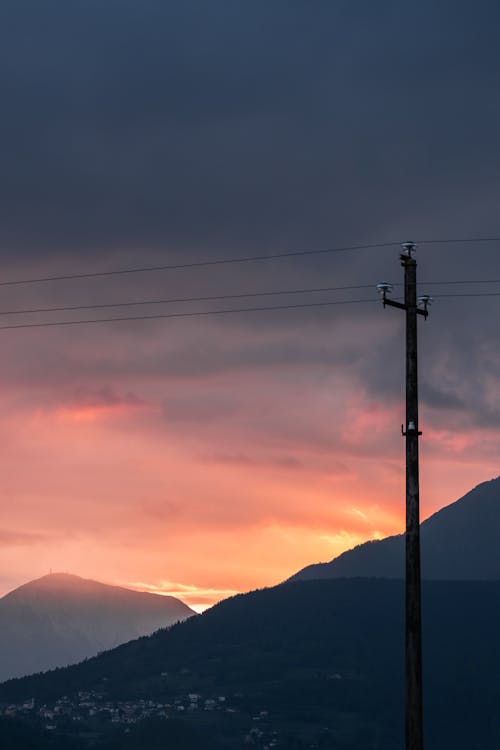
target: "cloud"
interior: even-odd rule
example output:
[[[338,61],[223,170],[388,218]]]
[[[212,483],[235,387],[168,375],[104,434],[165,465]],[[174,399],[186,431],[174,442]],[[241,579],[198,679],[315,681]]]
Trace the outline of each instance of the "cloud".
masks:
[[[499,128],[497,6],[455,0],[389,3],[305,3],[158,2],[7,0],[0,11],[0,84],[4,93],[0,137],[4,153],[0,191],[0,251],[4,280],[332,247],[366,241],[498,235],[497,145]],[[67,543],[46,542],[29,561],[22,547],[7,545],[3,566],[29,574],[30,566],[104,570],[120,580],[193,581],[201,598],[284,577],[300,566],[342,550],[350,541],[400,529],[403,508],[404,320],[400,312],[366,304],[172,320],[0,331],[0,435],[5,454],[1,483],[6,528],[21,529],[32,540],[62,533]],[[437,302],[420,328],[423,508],[427,513],[498,470],[498,300],[443,298],[451,287],[431,285]],[[359,297],[375,298],[372,286],[383,278],[402,283],[397,247],[341,253],[50,283],[3,286],[0,324],[101,317],[102,310],[11,314],[18,310],[364,284]],[[419,246],[419,280],[500,279],[498,247],[473,243]],[[145,305],[147,312],[184,312],[237,306],[222,301]],[[352,300],[353,292],[281,295],[279,301]]]
[[[166,581],[161,581],[155,584],[140,582],[134,582],[126,584],[126,586],[139,591],[145,591],[159,595],[172,596],[180,599],[198,612],[201,612],[215,603],[221,600],[235,595],[242,592],[230,589],[205,588],[190,584],[185,584]]]
[[[211,455],[202,456],[201,460],[209,463],[224,464],[245,467],[271,467],[279,469],[292,470],[296,470],[304,468],[304,463],[295,456],[286,456],[272,457],[267,454],[264,456],[251,455],[242,453],[220,453]],[[343,471],[346,471],[345,467],[341,467]]]
[[[406,2],[376,10],[367,0],[355,9],[320,2],[312,15],[306,6],[281,2],[230,7],[226,0],[217,0],[208,6],[194,0],[178,5],[150,0],[140,4],[74,2],[69,6],[27,0],[20,5],[11,0],[2,8],[1,41],[6,114],[1,123],[5,152],[1,223],[3,244],[62,255],[71,247],[98,253],[103,246],[188,248],[230,244],[281,243],[318,242],[331,235],[331,211],[338,236],[383,232],[398,224],[426,224],[423,214],[450,220],[453,202],[483,186],[482,204],[496,183],[490,157],[496,142],[497,125],[495,20],[499,11],[489,3],[487,12],[448,0],[438,8],[429,0],[415,7]],[[413,111],[401,128],[401,110]]]
[[[35,545],[44,544],[51,540],[51,536],[49,535],[31,532],[22,532],[3,529],[0,529],[0,544],[1,544],[7,547],[30,547]]]
[[[106,386],[96,389],[81,386],[76,389],[73,397],[66,403],[56,408],[56,415],[59,419],[79,421],[84,420],[94,420],[109,417],[120,416],[133,413],[139,410],[149,410],[152,406],[131,391],[120,395],[110,386]]]
[[[462,399],[452,392],[438,387],[425,381],[421,385],[420,392],[422,400],[430,407],[437,409],[454,410],[460,411],[464,409],[465,405]]]

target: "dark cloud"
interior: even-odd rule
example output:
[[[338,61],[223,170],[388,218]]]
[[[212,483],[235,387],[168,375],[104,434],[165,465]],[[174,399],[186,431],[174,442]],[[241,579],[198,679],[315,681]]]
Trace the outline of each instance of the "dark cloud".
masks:
[[[99,388],[93,389],[83,386],[77,387],[74,393],[74,396],[71,401],[73,406],[96,407],[102,406],[109,407],[117,407],[121,406],[134,407],[146,406],[147,402],[133,392],[127,392],[122,395],[116,392],[114,388],[108,385],[105,385]]]
[[[395,2],[285,2],[236,4],[227,0],[117,2],[8,0],[0,9],[0,81],[4,115],[0,124],[3,178],[0,188],[0,238],[7,275],[17,277],[140,264],[184,257],[194,259],[342,244],[366,240],[485,235],[498,232],[497,140],[500,123],[498,25],[500,10],[494,1]],[[283,399],[295,398],[297,383],[328,384],[347,378],[376,402],[394,403],[403,399],[403,321],[396,311],[356,305],[203,319],[116,324],[112,326],[5,333],[0,375],[3,382],[37,389],[31,400],[42,399],[40,391],[58,386],[67,395],[104,402],[151,390],[172,423],[227,420],[253,410],[256,396],[236,390],[253,376],[267,375],[272,387],[280,382]],[[396,248],[274,262],[71,284],[4,288],[6,309],[53,304],[82,304],[311,286],[402,281]],[[438,298],[428,322],[421,327],[422,400],[440,423],[495,425],[498,412],[489,380],[500,376],[500,362],[491,352],[497,337],[496,302],[438,299],[449,287],[431,287]],[[497,247],[472,245],[420,247],[419,276],[429,281],[500,275]],[[291,439],[309,426],[290,419],[280,405],[261,422]],[[148,306],[146,313],[207,309],[201,304]],[[211,383],[227,378],[232,396],[216,394]],[[212,304],[216,308],[263,304],[250,300]],[[338,441],[327,430],[316,441],[331,448]],[[302,295],[263,302],[273,304],[306,300]],[[368,290],[346,294],[345,299],[375,295]],[[332,299],[331,295],[314,295],[313,301]]]
[[[263,247],[401,234],[409,229],[449,231],[458,203],[468,204],[469,216],[458,224],[493,221],[483,211],[496,187],[495,153],[500,107],[496,94],[499,57],[496,33],[500,12],[494,2],[434,2],[326,3],[285,2],[233,4],[230,0],[171,2],[82,2],[10,0],[2,6],[0,24],[3,172],[0,221],[2,243],[8,255],[12,248],[58,256],[121,247],[149,252],[240,250],[256,242]]]
[[[420,392],[423,402],[427,405],[432,408],[450,410],[463,410],[465,406],[463,400],[454,393],[438,387],[428,382],[423,382],[421,385]]]

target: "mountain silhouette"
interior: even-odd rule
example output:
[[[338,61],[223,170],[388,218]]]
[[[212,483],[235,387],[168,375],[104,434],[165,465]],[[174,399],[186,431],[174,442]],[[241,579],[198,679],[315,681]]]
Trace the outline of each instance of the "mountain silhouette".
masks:
[[[218,749],[265,746],[244,741],[252,727],[276,739],[274,747],[301,750],[312,748],[400,750],[404,742],[404,581],[355,578],[288,583],[225,600],[200,616],[119,647],[75,666],[0,684],[0,706],[34,699],[36,706],[52,705],[64,696],[78,708],[79,690],[94,694],[101,706],[118,701],[137,701],[141,699],[170,706],[165,732],[178,712],[177,706],[189,704],[189,693],[200,694],[200,699],[224,697],[224,711],[186,711],[181,715],[185,728],[203,728],[208,743],[214,740]],[[450,748],[465,750],[498,747],[499,729],[498,721],[500,653],[498,634],[500,626],[500,582],[423,581],[424,688],[424,718],[427,750]],[[112,724],[98,726],[100,749],[159,747],[146,742],[113,744]],[[92,723],[71,721],[60,728],[60,738],[69,737],[79,728],[83,748],[93,747]],[[161,747],[177,750],[191,748],[184,739],[176,741],[166,736]]]
[[[195,613],[177,598],[134,591],[89,580],[65,573],[54,573],[27,583],[12,591],[0,599],[0,680],[7,679],[74,663],[125,642],[189,617]]]
[[[87,691],[98,712],[119,702],[135,705],[141,700],[151,706],[169,706],[169,719],[142,729],[173,750],[191,749],[190,733],[200,731],[220,750],[255,744],[261,735],[273,746],[303,750],[312,747],[351,750],[362,748],[396,750],[404,744],[404,587],[403,578],[404,537],[398,536],[359,546],[328,564],[312,567],[326,573],[325,580],[298,580],[227,599],[199,616],[104,652],[77,665],[0,684],[0,707],[32,700],[35,707],[52,706],[62,699],[70,707],[67,723],[57,723],[60,741],[79,741],[79,748],[134,750],[151,745],[142,735],[78,716],[80,691]],[[423,633],[424,719],[427,750],[498,747],[500,728],[498,721],[500,654],[498,634],[500,627],[500,478],[484,483],[422,524],[425,577],[443,580],[423,580]],[[223,701],[221,710],[189,710],[189,695],[199,695],[201,700]],[[22,713],[27,729],[37,730],[37,719]],[[173,715],[182,723],[177,740],[172,737]],[[0,726],[0,745],[3,732],[17,731],[14,725]]]
[[[421,524],[421,561],[423,578],[433,580],[500,580],[500,477],[480,484],[460,499],[438,511]],[[379,540],[366,542],[340,555],[329,562],[309,565],[290,577],[289,581],[347,577],[404,578],[404,534]]]

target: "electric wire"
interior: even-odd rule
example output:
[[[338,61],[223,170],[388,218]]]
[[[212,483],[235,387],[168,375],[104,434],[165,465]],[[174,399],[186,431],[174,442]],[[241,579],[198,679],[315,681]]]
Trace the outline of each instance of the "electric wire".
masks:
[[[159,299],[147,299],[132,301],[75,305],[0,310],[0,316],[10,316],[14,315],[91,310],[153,305],[218,301],[249,298],[286,295],[326,293],[341,291],[349,291],[375,288],[375,284],[361,284],[359,285],[349,285],[330,287],[315,287],[292,289],[285,289],[266,291],[244,292],[229,294],[188,297],[165,298]],[[500,283],[500,279],[485,279],[477,280],[462,280],[434,281],[419,282],[419,286],[444,285],[482,284],[491,284]],[[402,287],[403,283],[393,283],[392,287]]]
[[[495,297],[500,296],[500,292],[478,292],[476,293],[473,292],[469,293],[452,293],[436,294],[435,297],[436,299],[447,298],[480,297]]]
[[[401,241],[388,241],[326,248],[299,250],[247,256],[211,259],[182,263],[126,268],[111,269],[106,271],[95,271],[67,274],[57,274],[49,276],[7,280],[0,281],[0,287],[49,282],[96,278],[132,274],[162,271],[168,271],[234,264],[238,264],[257,261],[265,261],[306,256],[350,252],[368,249],[376,249],[401,246]],[[475,237],[477,238],[435,239],[424,239],[416,241],[416,245],[500,242],[500,237]]]
[[[341,291],[350,291],[373,288],[374,284],[362,284],[331,287],[319,287],[233,293],[229,294],[157,299],[130,300],[122,302],[108,302],[104,303],[0,310],[0,316],[108,309],[152,305],[219,301],[287,295],[327,293]],[[75,279],[83,279],[164,270],[172,270],[230,263],[237,263],[323,253],[344,252],[373,248],[387,247],[402,244],[398,242],[385,242],[315,250],[293,251],[263,255],[247,256],[240,258],[227,258],[168,265],[62,275],[6,281],[0,281],[0,286],[4,286]],[[376,301],[374,298],[369,300],[349,300],[302,303],[244,308],[234,308],[228,309],[126,316],[115,316],[107,318],[49,321],[21,323],[0,326],[0,330],[19,328],[49,327],[111,322],[219,315],[233,313],[265,311],[318,307]],[[474,284],[493,284],[500,283],[500,279],[463,279],[459,280],[421,281],[418,286],[430,286]],[[500,242],[500,238],[460,238],[458,239],[420,240],[420,244],[441,244],[483,242]],[[441,293],[435,294],[436,298],[478,297],[493,297],[500,296],[500,292],[464,292],[451,294]],[[401,287],[402,283],[394,283],[393,287]]]
[[[156,299],[84,305],[75,305],[52,307],[46,307],[11,310],[0,310],[0,316],[57,312],[77,311],[112,308],[166,304],[217,301],[255,297],[262,297],[278,295],[290,295],[310,293],[322,293],[340,291],[367,289],[374,289],[373,283],[363,285],[355,285],[332,287],[306,288],[285,290],[261,291],[219,295],[160,299]]]
[[[416,240],[414,245],[435,244],[446,244],[471,243],[494,242],[500,242],[500,237],[482,237],[478,238],[459,238],[451,239],[447,238],[443,239],[426,239]]]
[[[129,321],[138,321],[203,317],[231,314],[298,309],[303,308],[318,308],[342,305],[380,302],[377,298],[364,299],[338,300],[331,301],[294,303],[284,305],[262,306],[243,308],[228,308],[220,310],[204,310],[198,311],[129,316],[116,316],[105,318],[50,321],[19,323],[7,325],[0,325],[0,330],[6,330],[53,327],[64,327],[68,326]],[[450,298],[473,297],[477,298],[500,297],[500,292],[472,292],[470,293],[451,293],[437,294],[434,299]],[[346,287],[324,288],[313,290],[284,290],[274,293],[278,294],[297,293],[307,291],[330,291],[330,290],[367,288],[373,285],[360,285],[355,287]],[[217,299],[244,297],[249,295],[228,295]],[[271,291],[263,293],[252,293],[252,295],[273,294]],[[196,298],[197,302],[203,298]]]
[[[13,286],[17,285],[70,280],[85,279],[151,272],[177,270],[231,264],[236,264],[259,261],[275,260],[285,258],[356,251],[358,250],[382,248],[402,245],[396,241],[327,248],[292,251],[258,255],[216,259],[173,264],[117,269],[113,269],[106,271],[99,271],[57,275],[0,281],[0,286]]]
[[[419,285],[451,285],[474,284],[495,284],[500,283],[500,279],[481,279],[479,280],[467,279],[465,280],[458,280],[436,281],[425,281],[419,282]],[[397,284],[397,286],[403,286],[403,284]]]
[[[139,321],[163,319],[203,317],[239,313],[249,313],[265,311],[286,310],[304,308],[316,308],[339,305],[378,302],[379,299],[366,299],[340,300],[322,302],[300,303],[272,306],[266,306],[246,308],[236,308],[217,310],[210,310],[134,316],[119,316],[108,318],[37,322],[1,325],[0,330],[6,330],[53,327],[128,321]]]

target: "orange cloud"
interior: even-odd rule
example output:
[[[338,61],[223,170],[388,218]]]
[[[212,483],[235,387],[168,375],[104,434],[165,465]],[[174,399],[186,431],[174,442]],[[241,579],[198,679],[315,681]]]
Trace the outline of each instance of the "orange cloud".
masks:
[[[100,419],[133,414],[140,410],[151,409],[151,405],[130,391],[122,395],[117,394],[113,388],[103,387],[99,389],[77,388],[73,398],[67,403],[55,409],[56,418],[65,421],[94,421]]]
[[[137,338],[138,361],[148,372],[130,369],[119,378],[130,352],[130,334],[110,338],[101,333],[82,337],[85,363],[96,349],[108,372],[74,375],[56,386],[45,380],[36,387],[11,383],[0,391],[0,438],[3,448],[0,493],[6,544],[0,545],[0,566],[17,583],[57,568],[81,575],[176,595],[199,608],[238,591],[277,583],[308,563],[330,559],[357,543],[404,530],[404,442],[399,431],[404,407],[395,400],[377,399],[341,368],[319,361],[309,368],[275,368],[276,342],[270,339],[260,350],[267,366],[243,368],[229,346],[221,347],[231,365],[224,368],[211,358],[209,374],[197,371],[199,358],[208,357],[201,335],[176,358],[172,356],[175,339]],[[422,450],[422,503],[423,517],[462,494],[476,483],[498,473],[496,435],[492,428],[469,430],[466,438],[455,439],[455,431],[424,410]]]
[[[235,595],[241,592],[233,589],[205,588],[191,584],[184,584],[167,581],[160,581],[156,583],[132,582],[126,584],[127,587],[140,591],[145,591],[165,596],[172,596],[180,599],[197,612],[202,612],[211,606],[216,602]]]
[[[47,543],[47,541],[53,541],[49,535],[29,532],[15,531],[0,529],[0,544],[4,546],[15,547],[27,547]]]

